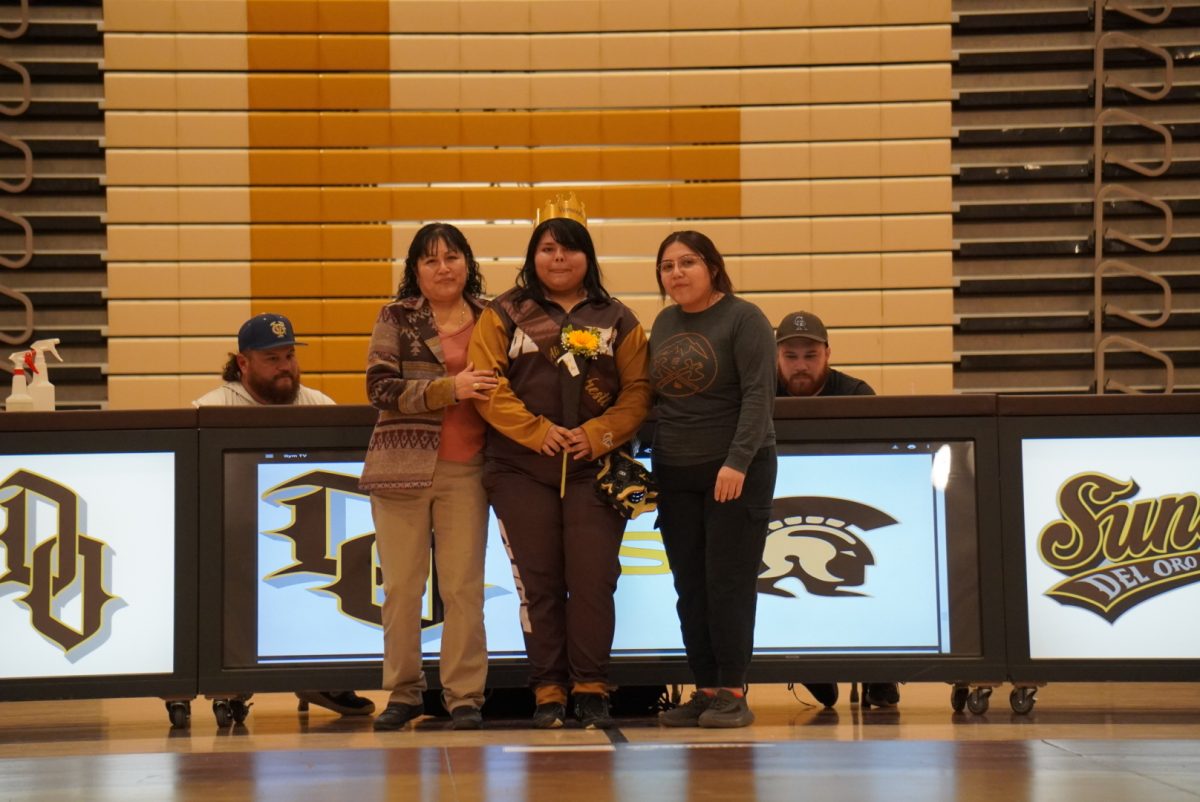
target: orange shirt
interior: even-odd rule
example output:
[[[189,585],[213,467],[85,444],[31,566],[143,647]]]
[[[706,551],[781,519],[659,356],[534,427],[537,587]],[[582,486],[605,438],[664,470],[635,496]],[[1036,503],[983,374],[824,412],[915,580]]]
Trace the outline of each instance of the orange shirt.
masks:
[[[445,408],[438,454],[439,459],[454,462],[468,462],[482,450],[485,438],[485,424],[476,409],[474,403],[461,401]],[[447,375],[453,376],[465,369],[467,361],[467,349],[475,323],[472,319],[457,331],[450,333],[439,333]]]

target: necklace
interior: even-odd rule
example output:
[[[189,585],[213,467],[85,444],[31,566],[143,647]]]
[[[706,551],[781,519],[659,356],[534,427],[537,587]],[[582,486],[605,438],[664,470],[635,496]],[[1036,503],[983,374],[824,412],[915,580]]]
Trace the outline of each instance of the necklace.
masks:
[[[457,321],[438,321],[436,312],[434,316],[436,325],[439,330],[453,330],[461,327],[465,323],[468,306],[466,302],[460,300],[460,304],[458,308]]]

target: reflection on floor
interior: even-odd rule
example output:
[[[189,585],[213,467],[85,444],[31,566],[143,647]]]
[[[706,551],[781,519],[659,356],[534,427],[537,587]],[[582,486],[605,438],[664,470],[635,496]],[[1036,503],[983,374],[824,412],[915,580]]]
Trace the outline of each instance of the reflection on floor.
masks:
[[[899,708],[863,710],[847,702],[847,685],[835,710],[821,710],[801,687],[755,686],[750,697],[759,721],[751,728],[727,731],[662,729],[649,717],[623,720],[609,733],[571,728],[550,732],[529,730],[524,720],[490,721],[482,732],[453,732],[445,719],[425,719],[417,728],[393,733],[374,733],[369,719],[341,718],[319,709],[297,714],[291,694],[259,694],[245,725],[218,728],[205,700],[194,701],[190,728],[172,730],[160,700],[141,699],[0,703],[0,799],[162,799],[219,798],[492,800],[497,799],[726,799],[936,799],[1155,800],[1200,800],[1200,684],[1052,684],[1040,690],[1033,712],[1020,716],[1010,710],[1008,688],[998,688],[985,715],[952,711],[949,685],[904,685]],[[384,695],[371,693],[381,708]]]

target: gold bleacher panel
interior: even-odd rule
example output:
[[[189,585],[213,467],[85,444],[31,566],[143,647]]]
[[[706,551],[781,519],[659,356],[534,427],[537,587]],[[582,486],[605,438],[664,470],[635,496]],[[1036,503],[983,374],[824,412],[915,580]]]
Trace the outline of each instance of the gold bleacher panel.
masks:
[[[953,285],[952,256],[950,250],[931,250],[923,252],[882,254],[882,273],[881,286],[888,288],[947,287]]]
[[[907,326],[937,323],[949,325],[954,322],[953,295],[950,288],[917,290],[894,290],[884,293],[882,299],[882,322],[887,325],[896,326]]]
[[[181,395],[181,375],[137,375],[109,376],[107,384],[109,409],[144,409],[171,408],[187,406],[192,399],[219,385],[219,367],[214,373],[214,379],[207,381],[204,389],[190,396]]]
[[[879,361],[887,363],[900,362],[944,363],[953,360],[953,328],[949,325],[944,326],[924,326],[904,328],[891,327],[883,330],[883,352]]]
[[[921,364],[881,365],[882,384],[875,387],[879,394],[896,395],[949,394],[953,392],[953,373],[943,364],[919,365]]]
[[[117,299],[148,299],[165,298],[174,299],[181,298],[179,263],[132,263],[112,262],[107,265],[106,278],[108,298]]]

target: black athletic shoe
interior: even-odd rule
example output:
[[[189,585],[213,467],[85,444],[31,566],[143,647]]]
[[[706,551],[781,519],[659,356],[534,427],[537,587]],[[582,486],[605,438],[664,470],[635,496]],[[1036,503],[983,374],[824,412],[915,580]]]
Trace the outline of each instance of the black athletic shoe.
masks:
[[[351,691],[324,692],[318,691],[302,691],[295,694],[301,701],[320,706],[346,716],[363,715],[369,715],[375,712],[375,704],[369,699],[362,697]]]
[[[837,683],[804,683],[805,688],[809,691],[816,701],[828,709],[834,707],[839,698],[839,691]]]
[[[585,729],[607,729],[613,726],[613,720],[610,713],[608,697],[602,694],[590,693],[578,693],[573,695],[575,703],[574,707],[576,716]]]
[[[450,711],[452,723],[452,728],[456,730],[477,730],[481,729],[483,724],[481,710],[473,705],[468,704],[457,707]]]
[[[564,704],[557,702],[549,702],[537,706],[533,715],[532,722],[533,727],[539,729],[556,729],[562,727],[566,718],[566,709]]]
[[[896,706],[900,699],[897,683],[865,683],[863,690],[864,701],[874,707],[889,707]]]
[[[410,722],[418,718],[424,714],[424,704],[389,703],[384,711],[374,719],[374,730],[400,730]]]
[[[658,720],[660,724],[670,727],[699,727],[700,716],[714,702],[715,696],[706,694],[700,691],[694,691],[689,701],[673,708],[659,713]]]
[[[719,689],[713,701],[700,716],[698,722],[700,727],[707,728],[738,728],[748,726],[754,722],[755,716],[749,708],[745,696],[736,696],[727,689]]]

